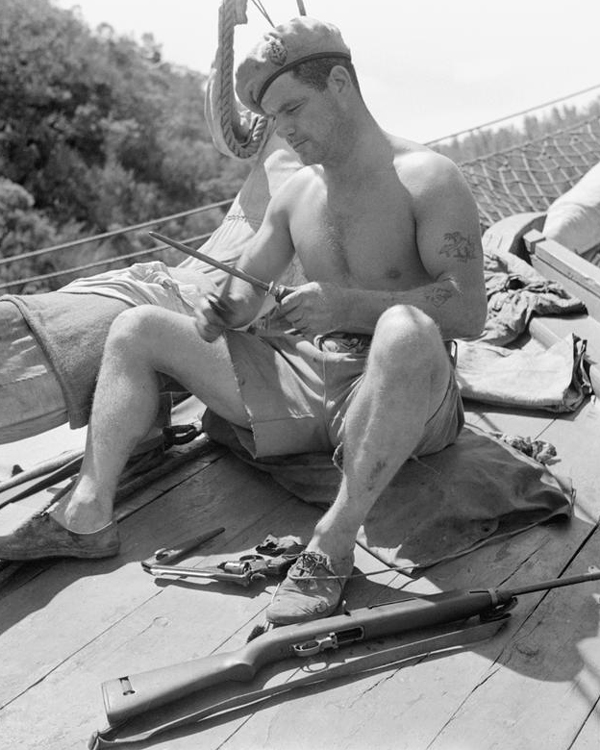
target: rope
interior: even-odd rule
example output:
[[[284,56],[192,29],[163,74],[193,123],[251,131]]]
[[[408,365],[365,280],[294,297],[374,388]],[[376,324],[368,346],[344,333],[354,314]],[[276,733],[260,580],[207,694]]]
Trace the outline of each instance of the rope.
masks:
[[[234,34],[234,28],[236,24],[236,13],[235,0],[224,0],[219,9],[219,35],[221,51],[221,63],[218,67],[219,84],[219,99],[218,103],[220,127],[225,141],[232,154],[241,159],[246,159],[257,153],[263,141],[269,118],[263,117],[254,117],[247,136],[243,138],[240,132],[239,121],[239,114],[236,106],[233,82],[234,74],[233,68],[234,54],[233,48]]]
[[[34,282],[43,281],[60,277],[69,274],[75,274],[80,275],[84,272],[93,269],[101,267],[108,268],[115,266],[124,261],[129,261],[146,256],[164,252],[168,246],[162,245],[130,253],[106,258],[81,265],[26,278],[16,279],[0,283],[0,293],[13,287]],[[204,242],[212,236],[211,232],[187,239],[186,242]]]
[[[5,258],[0,258],[0,266],[17,261],[37,257],[46,254],[73,248],[82,245],[93,242],[99,242],[103,240],[136,231],[170,221],[215,209],[230,206],[234,199],[226,199],[221,201],[208,204],[192,209],[151,220],[95,235],[28,252],[10,256]]]
[[[483,230],[499,220],[518,213],[529,212],[546,212],[553,201],[573,186],[592,167],[600,161],[600,116],[595,116],[570,127],[512,147],[459,164],[478,205],[481,225]]]
[[[263,15],[270,25],[274,27],[274,24],[268,14],[261,0],[252,0],[252,2],[262,15]]]

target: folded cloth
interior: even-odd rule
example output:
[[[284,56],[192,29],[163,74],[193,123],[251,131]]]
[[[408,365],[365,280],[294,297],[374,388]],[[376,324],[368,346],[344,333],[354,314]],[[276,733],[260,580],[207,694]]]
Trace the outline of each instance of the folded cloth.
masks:
[[[121,300],[90,293],[83,295],[70,294],[61,291],[31,295],[8,295],[3,298],[11,301],[18,307],[24,318],[33,331],[57,376],[66,402],[70,425],[74,430],[87,424],[100,363],[108,330],[115,317],[130,306]]]
[[[514,341],[526,330],[533,314],[544,315],[586,312],[582,302],[568,294],[560,284],[546,279],[524,261],[512,254],[499,252],[485,252],[484,257],[485,282],[488,300],[488,317],[482,334],[478,340],[502,346]]]
[[[67,410],[61,387],[53,370],[17,306],[6,297],[1,297],[0,302],[0,405],[0,445],[21,440],[39,432],[52,429],[67,421]]]
[[[77,279],[61,288],[62,293],[81,294],[95,293],[122,300],[129,305],[139,305],[150,304],[191,316],[202,294],[216,289],[216,284],[204,273],[189,273],[187,279],[177,278],[174,274],[179,273],[160,261],[151,261],[144,263],[137,263],[122,269],[114,269],[107,272]]]
[[[386,564],[401,567],[410,572],[465,554],[483,545],[551,520],[570,518],[573,490],[569,482],[553,474],[549,468],[524,455],[507,443],[472,426],[464,427],[455,444],[437,453],[406,462],[372,508],[359,534],[358,541]],[[227,422],[210,411],[205,414],[204,428],[213,439],[226,445],[245,462],[270,474],[277,482],[302,500],[326,508],[333,502],[339,487],[340,475],[328,453],[310,453],[272,458],[253,459],[241,445]]]
[[[513,350],[482,342],[457,341],[458,357],[456,375],[462,397],[487,403],[531,409],[541,409],[554,412],[574,412],[592,391],[590,380],[584,366],[585,342],[572,334],[543,351]]]
[[[523,350],[503,348],[516,342],[527,331],[532,315],[560,315],[585,312],[585,307],[582,302],[568,294],[560,284],[547,280],[524,261],[511,253],[485,250],[484,257],[485,280],[488,302],[488,314],[483,332],[478,339],[471,341],[458,341],[457,379],[462,397],[488,403],[561,412],[574,411],[591,391],[588,377],[584,369],[585,342],[575,337],[559,342],[547,351],[533,353]]]
[[[551,472],[549,468],[523,454],[503,441],[470,425],[463,430],[455,444],[434,455],[407,462],[371,510],[359,535],[359,542],[387,564],[403,567],[414,572],[442,561],[461,556],[489,543],[511,536],[551,520],[568,520],[571,515],[574,491],[570,481]]]

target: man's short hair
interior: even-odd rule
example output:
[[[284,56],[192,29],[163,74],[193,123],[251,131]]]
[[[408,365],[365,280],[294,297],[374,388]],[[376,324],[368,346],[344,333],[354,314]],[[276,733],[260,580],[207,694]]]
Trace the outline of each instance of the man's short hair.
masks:
[[[300,63],[289,71],[293,76],[302,83],[310,86],[320,91],[325,90],[332,68],[338,65],[348,70],[352,83],[360,94],[360,87],[357,75],[353,63],[349,60],[337,57],[326,57],[324,58],[310,60]]]

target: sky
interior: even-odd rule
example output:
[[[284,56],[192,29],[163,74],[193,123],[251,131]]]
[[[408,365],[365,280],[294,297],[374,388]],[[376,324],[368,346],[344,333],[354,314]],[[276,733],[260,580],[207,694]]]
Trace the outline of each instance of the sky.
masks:
[[[582,103],[600,94],[600,56],[598,52],[598,30],[600,23],[600,0],[435,0],[303,0],[307,14],[337,24],[350,47],[366,103],[382,127],[395,134],[426,142],[479,126],[597,85],[598,89],[571,102]],[[219,0],[52,0],[61,8],[78,8],[82,19],[93,29],[102,23],[109,23],[116,32],[140,40],[143,33],[152,33],[167,60],[207,74],[216,49]],[[248,25],[236,28],[236,56],[248,48],[270,26],[253,3],[248,0]],[[296,0],[261,0],[275,25],[298,14]]]

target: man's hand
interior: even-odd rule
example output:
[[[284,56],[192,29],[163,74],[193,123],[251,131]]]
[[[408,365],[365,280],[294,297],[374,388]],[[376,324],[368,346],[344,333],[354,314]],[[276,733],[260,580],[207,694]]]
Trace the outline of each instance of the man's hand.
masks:
[[[202,339],[208,342],[214,342],[228,327],[226,319],[229,308],[226,302],[213,293],[203,296],[195,310],[196,327]]]
[[[336,284],[319,282],[310,282],[297,287],[291,292],[285,296],[280,305],[281,311],[298,331],[316,334],[322,334],[338,330],[344,330],[344,323],[346,319],[346,308],[344,290]]]

